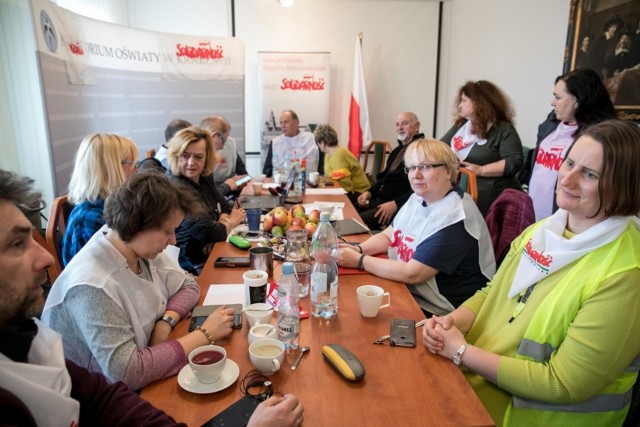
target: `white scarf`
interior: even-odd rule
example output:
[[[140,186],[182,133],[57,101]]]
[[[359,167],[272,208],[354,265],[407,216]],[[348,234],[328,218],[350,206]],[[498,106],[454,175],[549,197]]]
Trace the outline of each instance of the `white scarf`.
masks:
[[[471,132],[471,127],[472,125],[471,120],[468,120],[455,134],[451,141],[451,146],[459,160],[465,160],[471,150],[475,144],[482,145],[486,144],[487,140],[479,137]]]
[[[630,221],[630,217],[610,217],[591,227],[587,230],[568,239],[562,236],[568,221],[568,212],[560,209],[540,225],[535,231],[523,251],[507,298],[512,298],[539,281],[592,251],[613,241],[624,231]]]
[[[0,385],[15,395],[27,406],[37,425],[62,426],[78,425],[80,406],[79,402],[70,397],[72,382],[65,365],[61,337],[55,332],[34,318],[39,331],[32,342],[28,357],[28,363],[15,362],[0,353]]]

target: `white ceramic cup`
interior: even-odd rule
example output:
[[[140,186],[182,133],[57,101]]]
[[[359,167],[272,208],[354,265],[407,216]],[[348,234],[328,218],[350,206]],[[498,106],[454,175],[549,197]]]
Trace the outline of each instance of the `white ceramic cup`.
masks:
[[[249,325],[251,327],[257,324],[266,324],[270,323],[272,317],[273,309],[270,304],[266,303],[255,303],[257,304],[252,304],[246,307],[244,311]]]
[[[262,193],[263,186],[262,182],[253,182],[252,184],[253,190],[253,194],[256,195],[261,195]]]
[[[318,182],[319,172],[310,172],[309,175],[309,182],[314,185],[316,185]]]
[[[243,279],[245,287],[245,292],[246,300],[245,305],[247,306],[253,303],[264,302],[266,298],[268,274],[266,271],[258,270],[250,270],[243,273]]]
[[[390,294],[379,287],[374,285],[364,285],[357,288],[357,300],[362,317],[376,317],[380,309],[388,307],[391,305]],[[386,304],[382,304],[382,302],[384,297],[388,298]]]
[[[270,375],[276,373],[280,368],[284,359],[285,351],[284,344],[279,340],[271,338],[265,338],[253,342],[249,347],[249,354],[251,362],[258,371],[264,375]]]
[[[222,374],[226,365],[227,355],[226,350],[222,347],[214,345],[205,345],[197,348],[190,352],[188,359],[191,369],[199,382],[205,384],[210,384],[218,381]],[[222,358],[219,358],[219,354],[222,354]]]
[[[248,335],[248,339],[249,345],[258,340],[269,338],[277,338],[277,328],[270,324],[257,323],[252,326],[249,331]]]

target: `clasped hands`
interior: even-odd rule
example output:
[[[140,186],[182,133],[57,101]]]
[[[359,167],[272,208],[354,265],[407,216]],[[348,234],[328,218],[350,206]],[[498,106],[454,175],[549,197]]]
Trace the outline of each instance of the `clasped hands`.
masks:
[[[431,353],[440,355],[446,358],[451,359],[462,345],[466,344],[464,336],[454,324],[454,320],[451,315],[439,316],[434,316],[428,319],[424,326],[422,335],[424,344]]]

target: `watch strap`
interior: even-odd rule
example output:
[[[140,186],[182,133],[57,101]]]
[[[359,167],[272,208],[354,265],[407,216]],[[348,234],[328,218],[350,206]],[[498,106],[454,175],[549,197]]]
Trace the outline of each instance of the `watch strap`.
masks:
[[[357,269],[362,271],[363,269],[364,271],[363,261],[366,255],[367,254],[362,254],[358,260]]]
[[[468,344],[463,344],[463,345],[459,347],[455,354],[453,355],[452,360],[456,365],[460,365],[462,362],[462,357],[468,346]]]
[[[166,322],[173,328],[176,326],[177,322],[174,318],[166,314],[161,317],[163,318],[159,319]]]

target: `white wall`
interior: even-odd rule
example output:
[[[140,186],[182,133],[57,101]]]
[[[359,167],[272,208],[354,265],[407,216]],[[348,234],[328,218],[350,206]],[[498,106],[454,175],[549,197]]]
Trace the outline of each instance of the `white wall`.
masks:
[[[534,147],[537,127],[551,110],[550,104],[555,78],[562,73],[563,60],[569,13],[569,0],[453,0],[444,3],[445,31],[443,35],[443,58],[440,81],[440,96],[438,110],[437,137],[441,136],[452,126],[454,102],[458,89],[468,80],[490,80],[501,88],[513,101],[516,112],[516,127],[524,145]]]
[[[422,121],[422,131],[431,135],[435,90],[435,37],[438,3],[427,0],[298,0],[293,8],[282,8],[273,0],[236,0],[236,33],[245,43],[247,55],[246,102],[247,149],[257,149],[260,132],[256,82],[257,51],[331,51],[332,58],[331,124],[335,126],[343,144],[347,143],[348,103],[352,84],[354,39],[359,32],[364,33],[363,56],[373,135],[376,139],[395,140],[393,123],[398,112],[408,110],[416,112]],[[444,3],[444,27],[436,138],[442,135],[452,123],[452,102],[459,86],[467,80],[489,79],[499,85],[514,100],[518,130],[525,145],[533,146],[537,126],[550,110],[549,105],[554,78],[561,73],[570,0],[449,0]],[[28,46],[34,46],[25,0],[0,0],[1,21],[0,38],[1,57],[0,90],[0,142],[3,167],[31,176],[48,195],[52,193],[51,173],[46,170],[48,159],[41,106],[35,80],[17,80],[17,76],[36,75],[34,53]],[[229,0],[57,0],[61,6],[85,7],[84,12],[95,18],[157,31],[209,35],[231,35]],[[16,108],[20,100],[24,104],[25,96],[34,111]],[[14,63],[24,64],[26,71],[17,72]],[[7,52],[13,46],[22,46],[15,51]]]

